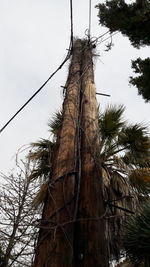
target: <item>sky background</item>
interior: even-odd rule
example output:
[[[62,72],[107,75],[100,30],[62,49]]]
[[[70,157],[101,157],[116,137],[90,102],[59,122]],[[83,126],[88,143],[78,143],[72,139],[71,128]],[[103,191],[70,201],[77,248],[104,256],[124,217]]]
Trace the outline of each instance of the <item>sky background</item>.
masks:
[[[30,97],[42,84],[64,59],[69,45],[70,35],[70,17],[69,0],[0,0],[0,112],[1,116],[0,123],[0,129],[10,118]],[[150,122],[150,104],[145,103],[141,96],[137,96],[137,89],[133,87],[129,86],[129,78],[132,74],[131,65],[131,59],[142,58],[149,56],[149,47],[144,47],[139,50],[132,47],[127,37],[118,34],[113,37],[114,46],[111,51],[105,52],[105,46],[108,42],[100,44],[95,52],[101,56],[94,59],[95,79],[97,91],[111,95],[110,99],[107,97],[97,96],[98,102],[103,110],[109,104],[123,104],[126,106],[125,117],[130,122],[145,122],[148,126]],[[61,107],[63,99],[61,86],[64,85],[67,77],[69,62],[61,69],[45,87],[11,123],[0,135],[0,172],[8,173],[15,165],[15,154],[19,148],[32,142],[36,141],[40,138],[47,138],[50,136],[47,124],[53,113]],[[88,27],[88,0],[73,0],[73,6],[74,28],[74,37],[85,38],[85,31]],[[92,23],[91,36],[97,37],[108,30],[100,26],[97,15],[98,11],[95,7],[100,1],[96,0],[92,0]]]

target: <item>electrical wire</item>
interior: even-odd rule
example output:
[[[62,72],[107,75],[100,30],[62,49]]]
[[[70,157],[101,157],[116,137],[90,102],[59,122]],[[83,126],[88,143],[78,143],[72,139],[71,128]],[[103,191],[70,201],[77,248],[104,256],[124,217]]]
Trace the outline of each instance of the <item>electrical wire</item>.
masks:
[[[102,40],[98,43],[98,45],[113,37],[114,36],[120,32],[118,31],[112,34],[108,37]]]
[[[88,37],[90,41],[91,31],[91,0],[89,0],[89,23],[88,36]]]
[[[110,30],[108,30],[108,31],[101,35],[97,37],[92,37],[91,40],[94,39],[94,40],[90,42],[93,43],[98,41],[98,40],[110,32]]]
[[[72,50],[73,48],[73,5],[72,0],[70,0],[70,15],[71,29],[71,36]]]
[[[69,47],[68,52],[65,58],[61,64],[59,66],[48,78],[40,87],[19,109],[17,111],[6,123],[0,130],[0,133],[2,133],[4,129],[8,126],[15,117],[26,107],[37,94],[41,91],[52,78],[63,66],[68,60],[70,58],[72,49],[73,49],[73,9],[72,0],[70,0],[70,14],[71,28],[70,39],[70,43]]]
[[[36,95],[40,92],[51,79],[63,66],[70,57],[72,49],[73,49],[73,5],[72,0],[70,0],[70,19],[71,27],[70,32],[71,30],[70,37],[70,43],[69,47],[68,52],[65,58],[61,64],[59,66],[48,78],[34,94],[30,97],[18,111],[14,114],[0,130],[0,133],[4,132],[3,131],[17,115],[23,110]],[[89,0],[89,22],[88,37],[90,40],[91,32],[91,0]],[[95,43],[96,42],[101,38],[110,32],[111,31],[108,31],[93,40],[91,43]],[[99,44],[103,43],[105,41],[113,36],[119,32],[115,32],[115,33],[111,35],[103,40],[100,41]]]
[[[10,123],[18,114],[22,111],[35,96],[42,90],[49,81],[62,67],[70,57],[70,53],[69,52],[64,60],[59,66],[49,77],[36,92],[29,98],[17,112],[10,118],[4,126],[0,129],[0,133],[2,133],[2,132]]]
[[[107,40],[107,39],[111,38],[120,32],[118,31],[112,34],[108,37],[98,43],[100,44]]]

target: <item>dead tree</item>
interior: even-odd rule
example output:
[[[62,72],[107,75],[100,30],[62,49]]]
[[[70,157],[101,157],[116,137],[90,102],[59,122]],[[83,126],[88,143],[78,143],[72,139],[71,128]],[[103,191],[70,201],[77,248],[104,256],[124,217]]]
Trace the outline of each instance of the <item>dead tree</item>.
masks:
[[[92,57],[92,48],[90,42],[83,40],[77,40],[74,45],[67,83],[66,84],[66,94],[63,106],[63,119],[61,128],[58,134],[56,146],[53,156],[52,165],[52,176],[49,183],[46,197],[43,212],[35,255],[34,267],[57,267],[90,266],[104,267],[108,266],[107,247],[105,236],[105,210],[102,192],[102,182],[100,158],[98,148],[99,146],[97,106],[95,92]]]
[[[35,210],[32,205],[32,201],[37,193],[39,186],[37,182],[33,182],[30,178],[32,168],[29,161],[25,162],[21,162],[20,165],[17,165],[19,171],[7,176],[1,173],[0,176],[4,181],[3,185],[1,185],[0,194],[0,212],[1,216],[0,225],[0,242],[3,247],[3,259],[4,263],[0,267],[6,267],[13,266],[11,267],[31,266],[31,261],[33,256],[34,250],[34,245],[36,237],[37,237],[38,229],[35,225],[39,218],[39,209]]]

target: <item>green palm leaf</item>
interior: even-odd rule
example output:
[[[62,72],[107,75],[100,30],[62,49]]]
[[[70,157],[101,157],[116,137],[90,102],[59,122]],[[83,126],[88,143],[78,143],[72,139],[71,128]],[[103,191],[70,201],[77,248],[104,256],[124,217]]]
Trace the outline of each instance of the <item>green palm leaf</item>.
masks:
[[[123,127],[118,137],[118,144],[121,146],[123,146],[130,151],[134,153],[142,153],[147,152],[148,148],[150,148],[150,145],[148,136],[146,135],[147,133],[147,129],[146,127],[141,125],[142,124],[134,124],[136,125],[132,125],[125,127]]]
[[[108,106],[104,112],[105,113],[100,114],[99,117],[99,127],[102,140],[107,140],[105,139],[111,140],[116,137],[120,129],[125,125],[125,121],[123,119],[123,113],[125,109],[126,108],[122,105],[118,106],[114,106],[110,105],[111,106]]]
[[[63,118],[63,114],[61,110],[56,112],[55,112],[52,119],[49,121],[48,126],[50,127],[50,131],[54,136],[56,139],[59,130],[61,126]]]
[[[30,179],[43,178],[44,180],[48,177],[50,176],[51,168],[51,161],[54,145],[50,140],[46,139],[42,139],[39,141],[31,144],[32,148],[33,149],[29,152],[28,157],[31,161],[35,163],[35,167],[32,172],[30,176]]]

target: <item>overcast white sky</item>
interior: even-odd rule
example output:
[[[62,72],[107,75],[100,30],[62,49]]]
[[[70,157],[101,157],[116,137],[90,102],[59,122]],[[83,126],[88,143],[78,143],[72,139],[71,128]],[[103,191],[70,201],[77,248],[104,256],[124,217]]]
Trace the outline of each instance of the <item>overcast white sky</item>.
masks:
[[[0,115],[1,113],[0,129],[6,122],[17,110],[41,85],[57,67],[65,57],[69,43],[70,31],[70,23],[69,0],[0,0],[0,103]],[[128,82],[129,77],[132,73],[131,68],[131,59],[135,59],[139,56],[143,58],[149,56],[149,48],[136,49],[131,46],[127,38],[118,34],[113,38],[114,46],[110,52],[104,52],[105,46],[100,44],[97,48],[97,52],[100,56],[95,63],[95,79],[98,92],[102,92],[111,94],[111,98],[97,96],[98,101],[103,109],[108,103],[117,104],[121,103],[126,106],[125,118],[132,122],[138,122],[142,121],[149,124],[150,105],[145,103],[142,97],[138,96],[136,88],[129,87]],[[69,62],[65,66],[32,101],[0,135],[0,171],[7,173],[14,165],[14,156],[16,151],[22,146],[29,143],[49,136],[47,122],[53,113],[61,107],[62,101],[62,91],[60,86],[65,84]],[[83,38],[88,25],[88,0],[73,0],[74,12],[74,35]],[[99,26],[97,15],[98,11],[94,7],[100,0],[92,0],[92,36],[98,36],[108,30]]]

